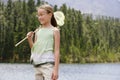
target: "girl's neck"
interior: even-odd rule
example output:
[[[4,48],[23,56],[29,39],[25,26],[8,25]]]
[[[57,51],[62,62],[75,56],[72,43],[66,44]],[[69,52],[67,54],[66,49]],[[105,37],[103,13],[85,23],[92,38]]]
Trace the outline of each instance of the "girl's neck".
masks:
[[[42,27],[44,28],[48,28],[53,26],[49,23],[50,24],[43,24]]]

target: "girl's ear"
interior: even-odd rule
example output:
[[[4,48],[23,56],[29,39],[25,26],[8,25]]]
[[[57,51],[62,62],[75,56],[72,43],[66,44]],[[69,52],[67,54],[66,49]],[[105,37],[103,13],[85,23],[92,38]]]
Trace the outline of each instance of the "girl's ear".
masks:
[[[51,18],[53,14],[51,13],[49,13],[49,15]]]

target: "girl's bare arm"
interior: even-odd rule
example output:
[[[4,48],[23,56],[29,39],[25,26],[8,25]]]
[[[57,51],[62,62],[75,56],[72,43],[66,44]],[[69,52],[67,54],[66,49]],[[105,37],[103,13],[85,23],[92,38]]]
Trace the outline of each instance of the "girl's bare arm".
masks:
[[[58,77],[59,64],[60,56],[60,34],[59,29],[55,28],[54,33],[54,48],[55,62],[54,69],[53,78],[56,80]]]

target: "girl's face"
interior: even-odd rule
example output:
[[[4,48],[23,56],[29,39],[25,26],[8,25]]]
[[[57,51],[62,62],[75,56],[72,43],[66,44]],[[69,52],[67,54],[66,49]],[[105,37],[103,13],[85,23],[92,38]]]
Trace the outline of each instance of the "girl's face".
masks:
[[[42,25],[43,25],[47,24],[51,22],[52,13],[48,13],[45,9],[39,9],[38,12],[38,19]]]

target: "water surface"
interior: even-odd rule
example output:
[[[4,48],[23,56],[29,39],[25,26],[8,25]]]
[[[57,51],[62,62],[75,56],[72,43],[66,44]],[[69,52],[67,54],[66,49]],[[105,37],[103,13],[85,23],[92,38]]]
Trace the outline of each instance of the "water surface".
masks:
[[[120,63],[110,63],[108,64],[60,64],[59,80],[120,80]],[[12,64],[0,63],[0,80],[34,80],[34,67],[30,64]]]

